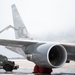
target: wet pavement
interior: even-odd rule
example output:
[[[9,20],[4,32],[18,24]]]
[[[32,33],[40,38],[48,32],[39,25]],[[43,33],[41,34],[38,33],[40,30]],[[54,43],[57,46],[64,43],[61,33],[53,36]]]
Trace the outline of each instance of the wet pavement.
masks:
[[[14,59],[14,61],[15,61],[18,66],[19,64],[19,69],[15,70],[12,71],[14,72],[5,72],[2,68],[0,71],[0,75],[75,75],[75,62],[71,61],[71,63],[65,64],[62,68],[54,69],[53,68],[53,72],[50,74],[43,74],[37,73],[35,74],[31,72],[33,72],[33,68],[35,64],[24,59]],[[11,60],[13,61],[12,58]]]

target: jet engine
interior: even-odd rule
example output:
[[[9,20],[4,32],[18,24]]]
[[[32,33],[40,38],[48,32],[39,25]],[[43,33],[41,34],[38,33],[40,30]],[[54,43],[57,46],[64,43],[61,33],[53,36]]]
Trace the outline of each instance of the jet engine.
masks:
[[[32,61],[39,66],[41,66],[49,68],[57,68],[63,66],[64,64],[67,60],[67,54],[66,50],[62,45],[58,44],[43,44],[41,45],[40,45],[36,48],[35,49],[32,53],[28,55],[28,59],[30,57],[31,62]]]

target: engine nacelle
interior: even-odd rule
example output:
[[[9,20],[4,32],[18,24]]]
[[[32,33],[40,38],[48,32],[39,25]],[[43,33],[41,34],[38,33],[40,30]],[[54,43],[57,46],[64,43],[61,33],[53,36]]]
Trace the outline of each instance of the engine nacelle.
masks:
[[[41,45],[40,45],[36,48],[35,49],[32,53],[32,55],[31,53],[28,57],[30,56],[30,60],[32,61],[39,66],[41,66],[49,68],[57,68],[63,66],[64,62],[65,63],[67,59],[67,54],[66,50],[62,45],[58,44],[43,44]]]

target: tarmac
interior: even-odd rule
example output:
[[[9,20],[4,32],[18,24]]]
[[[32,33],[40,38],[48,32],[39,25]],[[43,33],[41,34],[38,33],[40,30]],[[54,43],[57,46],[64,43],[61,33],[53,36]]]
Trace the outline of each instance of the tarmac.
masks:
[[[15,61],[16,64],[19,65],[19,69],[15,70],[12,71],[14,72],[5,72],[5,70],[1,69],[0,70],[0,75],[75,75],[75,62],[73,61],[69,62],[71,63],[66,63],[63,67],[59,68],[53,69],[53,72],[50,74],[45,74],[35,73],[37,74],[33,73],[32,74],[33,70],[35,64],[34,63],[29,61],[25,59],[10,59],[8,60]]]

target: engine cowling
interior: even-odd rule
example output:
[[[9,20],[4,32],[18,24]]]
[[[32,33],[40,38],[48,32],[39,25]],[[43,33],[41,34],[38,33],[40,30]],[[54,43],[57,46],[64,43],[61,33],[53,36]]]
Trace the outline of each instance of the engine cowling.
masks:
[[[31,55],[30,53],[30,58],[32,59],[29,59],[39,66],[41,66],[49,68],[57,68],[63,66],[67,59],[67,54],[66,50],[62,45],[58,44],[43,44],[41,45],[40,45],[36,48],[35,49],[32,53]]]

